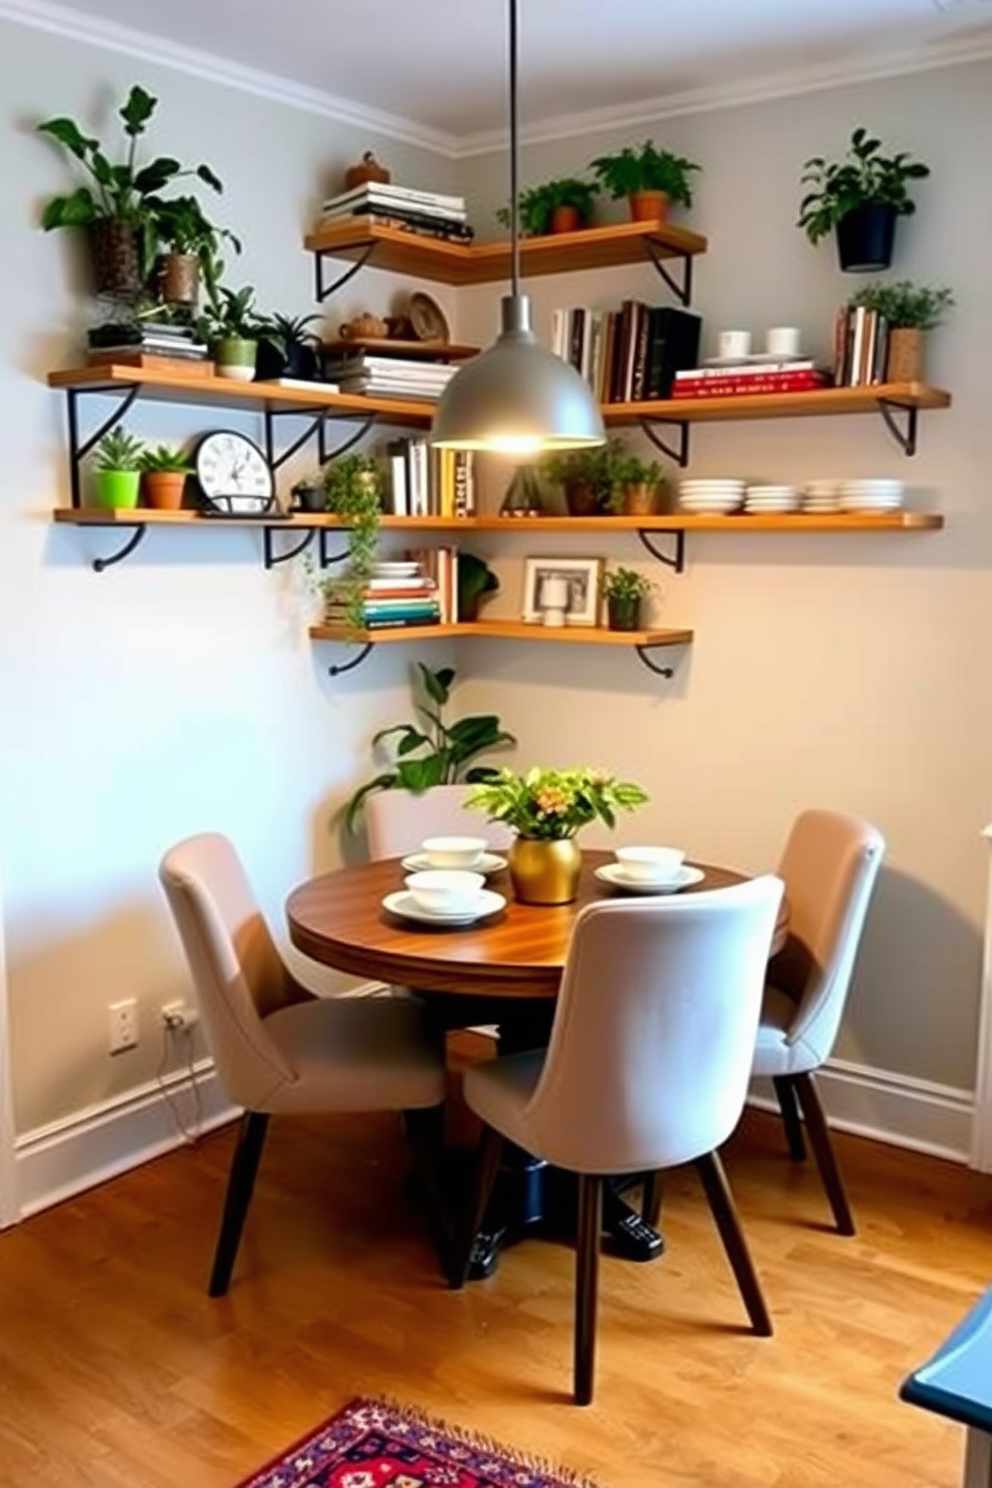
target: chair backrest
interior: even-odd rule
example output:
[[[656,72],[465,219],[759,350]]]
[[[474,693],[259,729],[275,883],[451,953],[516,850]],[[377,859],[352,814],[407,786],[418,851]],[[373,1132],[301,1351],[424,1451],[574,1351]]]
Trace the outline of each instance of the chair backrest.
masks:
[[[445,835],[467,835],[486,838],[491,848],[498,850],[509,846],[513,834],[504,824],[488,822],[481,811],[465,809],[464,802],[473,787],[463,784],[437,786],[416,794],[402,789],[390,789],[372,794],[366,800],[364,809],[370,859],[376,860],[404,855],[418,851],[425,837]]]
[[[781,879],[770,875],[729,888],[662,899],[600,902],[588,906],[577,916],[544,1068],[525,1115],[543,1157],[566,1168],[603,1174],[653,1169],[688,1161],[718,1147],[737,1125],[746,1095],[769,952],[783,890]]]
[[[163,858],[158,872],[185,950],[207,1039],[223,1088],[233,1103],[262,1110],[274,1090],[296,1077],[294,1071],[265,1031],[263,1017],[295,1000],[292,983],[256,903],[237,853],[227,837],[212,833],[191,837],[174,846]]]
[[[875,827],[856,817],[824,810],[804,810],[792,826],[778,871],[785,882],[789,911],[788,942],[773,964],[769,979],[796,1002],[796,1014],[786,1035],[789,1045],[802,1041],[818,1064],[829,1056],[837,1035],[870,900],[884,854],[885,842]]]

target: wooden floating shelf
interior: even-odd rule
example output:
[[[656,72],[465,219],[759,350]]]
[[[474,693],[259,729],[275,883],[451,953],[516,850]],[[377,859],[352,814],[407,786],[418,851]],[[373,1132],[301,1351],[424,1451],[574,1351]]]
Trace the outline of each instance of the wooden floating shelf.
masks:
[[[689,644],[693,639],[694,631],[687,629],[657,629],[630,631],[612,631],[603,627],[581,626],[552,627],[515,621],[498,621],[494,620],[350,631],[341,627],[318,625],[310,627],[309,635],[314,640],[364,644],[433,639],[448,637],[485,638],[579,644],[647,647],[651,648]]]
[[[480,348],[476,346],[438,341],[417,341],[383,338],[340,338],[321,342],[321,349],[324,353],[334,355],[345,355],[367,352],[375,355],[393,357],[410,360],[453,361],[469,359],[479,354]]]
[[[632,425],[642,421],[684,423],[734,421],[796,417],[877,413],[881,404],[890,404],[909,409],[944,409],[950,406],[951,396],[948,391],[917,382],[908,382],[855,387],[836,387],[797,392],[735,395],[709,398],[660,400],[636,403],[608,404],[603,407],[604,422],[614,425]]]
[[[352,261],[364,258],[371,246],[370,266],[456,286],[487,283],[510,277],[510,246],[507,240],[468,246],[435,239],[358,217],[321,226],[305,237],[304,246],[309,251]],[[610,267],[648,260],[650,250],[659,258],[682,258],[706,252],[707,238],[691,231],[660,222],[626,222],[521,240],[521,266],[524,277]]]

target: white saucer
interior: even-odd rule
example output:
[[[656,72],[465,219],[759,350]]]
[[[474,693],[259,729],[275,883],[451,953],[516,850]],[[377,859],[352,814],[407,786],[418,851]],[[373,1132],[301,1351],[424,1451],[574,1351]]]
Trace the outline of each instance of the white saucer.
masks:
[[[702,881],[705,876],[703,870],[689,865],[683,865],[671,879],[653,882],[633,880],[625,875],[618,864],[606,864],[595,869],[594,874],[597,879],[614,887],[636,894],[665,895],[677,892]]]
[[[809,359],[806,354],[798,353],[788,356],[775,353],[761,352],[731,357],[711,356],[704,359],[703,365],[709,367],[730,367],[748,365],[760,366],[781,363],[791,363]]]
[[[425,910],[415,900],[409,891],[403,890],[387,894],[382,901],[383,907],[395,914],[424,923],[449,926],[468,925],[479,919],[493,914],[505,907],[506,901],[505,896],[490,890],[483,889],[472,907],[451,913],[438,913]]]
[[[495,853],[486,852],[482,854],[480,861],[467,871],[480,872],[487,876],[494,874],[507,866],[507,860]],[[402,863],[403,868],[409,871],[421,871],[435,868],[425,853],[416,853],[403,858]]]

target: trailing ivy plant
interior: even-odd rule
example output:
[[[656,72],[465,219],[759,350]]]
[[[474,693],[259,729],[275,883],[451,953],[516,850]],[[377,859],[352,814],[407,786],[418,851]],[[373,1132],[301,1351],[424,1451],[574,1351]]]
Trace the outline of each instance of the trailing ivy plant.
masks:
[[[348,629],[361,630],[364,623],[364,601],[377,549],[383,482],[382,464],[370,455],[346,454],[332,461],[326,468],[324,482],[328,510],[336,514],[350,530],[348,571],[344,579],[327,579],[322,586],[327,609],[343,609]]]
[[[434,671],[418,661],[417,679],[421,695],[414,695],[417,722],[400,723],[376,732],[371,742],[373,749],[386,740],[394,740],[392,766],[361,786],[345,806],[345,822],[349,831],[356,831],[365,799],[373,792],[390,789],[404,789],[418,793],[435,786],[460,782],[477,783],[494,779],[499,773],[496,767],[469,763],[481,753],[518,742],[514,736],[502,728],[497,715],[466,716],[448,724],[446,714],[456,673],[450,667]]]
[[[865,206],[890,206],[898,216],[915,213],[915,204],[909,196],[909,183],[930,176],[929,166],[912,160],[905,150],[890,157],[881,154],[881,140],[869,136],[867,128],[859,127],[853,131],[847,153],[841,160],[829,163],[822,157],[812,157],[805,162],[801,183],[814,187],[801,201],[797,226],[802,227],[814,245],[852,211]]]

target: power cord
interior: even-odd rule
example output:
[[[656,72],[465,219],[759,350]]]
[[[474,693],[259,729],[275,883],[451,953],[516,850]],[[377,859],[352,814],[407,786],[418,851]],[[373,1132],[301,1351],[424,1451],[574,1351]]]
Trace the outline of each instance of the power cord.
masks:
[[[167,1020],[162,1024],[162,1051],[155,1078],[159,1088],[168,1106],[175,1125],[184,1142],[191,1147],[196,1144],[202,1132],[202,1105],[200,1089],[196,1075],[194,1057],[194,1025],[183,1023],[178,1024]],[[180,1036],[185,1042],[185,1079],[181,1084],[178,1079],[167,1080],[166,1075],[172,1048],[172,1039]],[[188,1127],[173,1091],[188,1087],[193,1093],[194,1114],[192,1127]]]

